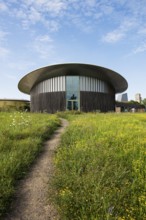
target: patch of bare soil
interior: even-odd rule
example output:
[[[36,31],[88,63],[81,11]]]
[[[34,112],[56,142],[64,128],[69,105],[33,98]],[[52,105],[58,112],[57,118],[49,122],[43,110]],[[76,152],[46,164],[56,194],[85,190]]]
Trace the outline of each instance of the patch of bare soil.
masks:
[[[65,127],[69,124],[66,120],[62,119],[62,126],[55,131],[55,132],[49,140],[45,143],[43,152],[40,155],[32,167],[25,179],[21,180],[17,187],[15,197],[15,201],[12,202],[11,211],[6,216],[3,220],[59,220],[59,217],[57,212],[54,208],[52,204],[48,201],[48,183],[53,173],[53,159],[55,152],[56,149],[59,143],[61,135],[64,131]]]

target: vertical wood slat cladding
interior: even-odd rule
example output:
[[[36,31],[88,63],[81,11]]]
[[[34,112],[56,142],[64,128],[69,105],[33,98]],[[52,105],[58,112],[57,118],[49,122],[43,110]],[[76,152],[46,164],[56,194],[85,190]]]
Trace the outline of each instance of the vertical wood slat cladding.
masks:
[[[58,111],[64,111],[66,108],[66,93],[64,92],[49,92],[47,93],[42,93],[34,95],[31,95],[31,111],[34,112],[43,112],[54,113]]]
[[[113,111],[115,110],[115,95],[113,94],[109,94],[93,92],[80,92],[80,110],[85,112],[89,112],[99,110],[102,112]]]
[[[58,111],[62,111],[66,110],[66,92],[50,92],[46,93],[42,93],[34,95],[31,95],[31,111],[34,112],[43,112],[54,113]],[[115,95],[113,94],[109,94],[93,92],[80,92],[80,110],[85,112],[89,112],[99,110],[102,112],[113,111],[115,110]]]

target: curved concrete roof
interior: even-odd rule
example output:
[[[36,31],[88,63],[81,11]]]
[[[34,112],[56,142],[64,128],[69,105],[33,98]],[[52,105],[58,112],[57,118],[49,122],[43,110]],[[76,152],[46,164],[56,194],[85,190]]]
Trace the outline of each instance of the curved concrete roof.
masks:
[[[128,84],[126,80],[121,75],[116,72],[106,68],[99,66],[89,64],[71,63],[67,63],[65,64],[60,64],[48,66],[35,70],[29,73],[22,78],[19,82],[18,86],[19,90],[23,92],[23,93],[30,94],[31,89],[37,84],[40,82],[53,77],[67,75],[74,75],[89,76],[96,77],[99,79],[106,81],[115,89],[115,93],[119,93],[124,91],[128,88]]]

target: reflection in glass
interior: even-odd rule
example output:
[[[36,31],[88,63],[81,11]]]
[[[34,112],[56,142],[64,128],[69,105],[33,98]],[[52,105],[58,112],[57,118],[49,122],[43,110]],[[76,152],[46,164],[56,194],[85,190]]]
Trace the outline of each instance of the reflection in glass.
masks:
[[[66,79],[66,95],[67,109],[70,110],[79,110],[79,76],[67,76]]]

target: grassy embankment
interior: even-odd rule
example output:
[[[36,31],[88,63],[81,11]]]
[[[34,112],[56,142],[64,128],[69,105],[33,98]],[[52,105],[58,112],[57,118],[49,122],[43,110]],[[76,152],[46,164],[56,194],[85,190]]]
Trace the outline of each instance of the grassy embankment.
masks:
[[[8,206],[15,189],[15,185],[17,180],[23,177],[25,173],[37,155],[43,148],[43,141],[49,137],[60,123],[59,119],[54,115],[42,114],[20,113],[16,112],[12,113],[4,113],[0,112],[0,216],[5,211]]]
[[[62,138],[62,141],[57,153],[55,161],[56,167],[56,171],[53,182],[56,192],[55,201],[59,208],[61,215],[61,219],[66,220],[138,220],[142,220],[146,219],[145,211],[146,203],[145,173],[146,169],[145,153],[146,143],[146,114],[130,114],[87,114],[72,116],[71,117],[70,125]]]

